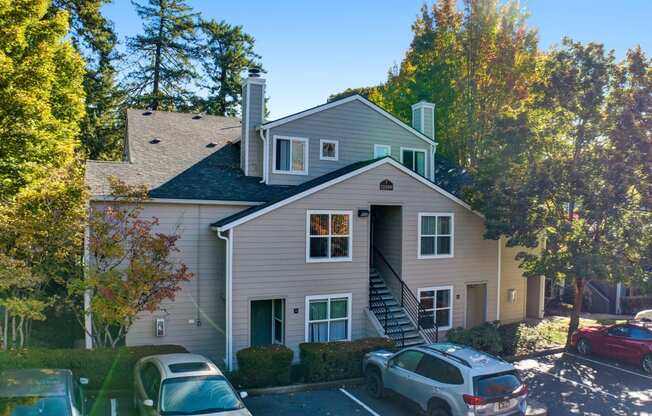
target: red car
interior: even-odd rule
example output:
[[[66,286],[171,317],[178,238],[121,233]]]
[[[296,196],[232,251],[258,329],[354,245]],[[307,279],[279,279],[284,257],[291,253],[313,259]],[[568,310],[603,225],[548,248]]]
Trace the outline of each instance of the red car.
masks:
[[[592,354],[601,355],[642,367],[645,373],[652,374],[652,322],[632,321],[627,323],[608,326],[593,326],[580,328],[572,336],[572,344],[580,354],[585,355]]]

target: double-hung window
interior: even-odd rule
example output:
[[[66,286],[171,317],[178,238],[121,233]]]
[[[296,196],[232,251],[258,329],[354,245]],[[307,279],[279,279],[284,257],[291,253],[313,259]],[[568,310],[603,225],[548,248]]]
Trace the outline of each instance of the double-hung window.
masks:
[[[321,211],[309,210],[307,214],[306,262],[348,261],[351,260],[352,240],[351,226],[352,218],[352,211]]]
[[[438,287],[422,288],[418,289],[418,295],[420,304],[423,309],[423,313],[419,318],[421,325],[425,328],[433,328],[435,321],[440,330],[446,330],[452,328],[452,312],[453,290],[453,286],[446,286],[444,287]]]
[[[310,296],[306,297],[306,329],[305,338],[306,342],[325,342],[351,340],[350,317],[351,319],[351,294],[340,294],[338,295],[324,295]]]
[[[308,139],[304,138],[299,138],[279,136],[274,136],[274,148],[273,159],[274,166],[273,173],[298,174],[308,174]]]
[[[444,257],[453,257],[454,249],[454,237],[453,220],[454,218],[452,213],[419,213],[418,222],[418,258],[422,259]]]
[[[411,170],[425,177],[426,171],[426,150],[421,149],[417,149],[401,148],[401,163]]]

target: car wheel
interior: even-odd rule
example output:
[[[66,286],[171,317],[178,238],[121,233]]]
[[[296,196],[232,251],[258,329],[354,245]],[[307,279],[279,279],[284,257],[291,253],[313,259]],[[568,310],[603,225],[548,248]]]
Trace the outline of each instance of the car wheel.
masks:
[[[643,357],[642,364],[643,371],[648,374],[652,374],[652,354],[648,354]]]
[[[379,371],[373,368],[367,370],[365,374],[366,388],[367,392],[374,398],[381,398],[385,396],[385,391],[381,376]]]
[[[582,338],[578,341],[577,346],[577,351],[582,355],[589,355],[591,352],[591,346],[588,340]]]
[[[451,416],[451,413],[444,407],[439,406],[435,406],[430,408],[429,416]]]

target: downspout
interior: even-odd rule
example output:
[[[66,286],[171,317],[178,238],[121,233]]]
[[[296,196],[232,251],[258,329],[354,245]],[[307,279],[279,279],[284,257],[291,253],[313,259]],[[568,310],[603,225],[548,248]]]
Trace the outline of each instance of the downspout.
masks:
[[[261,183],[267,183],[268,158],[267,140],[266,140],[264,127],[263,129],[262,127],[257,131],[259,132],[259,136],[263,143],[263,167],[262,178],[260,182]]]
[[[501,285],[501,278],[502,248],[502,237],[499,237],[498,242],[498,257],[497,278],[498,276],[497,283],[497,301],[496,320],[500,320]]]
[[[226,252],[225,289],[225,301],[226,317],[225,321],[226,329],[226,353],[225,362],[227,369],[231,370],[233,368],[232,357],[232,277],[232,264],[233,242],[233,229],[231,229],[228,237],[224,236],[220,230],[216,231],[219,238],[225,241],[226,248]]]

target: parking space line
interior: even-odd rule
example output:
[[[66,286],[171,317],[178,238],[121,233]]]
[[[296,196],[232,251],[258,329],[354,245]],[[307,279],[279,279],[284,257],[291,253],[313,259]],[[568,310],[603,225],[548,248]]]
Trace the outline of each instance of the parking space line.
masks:
[[[584,360],[611,368],[619,370],[624,372],[642,377],[648,379],[652,380],[652,377],[643,374],[630,370],[626,369],[613,365],[599,361],[588,358],[587,358],[570,353],[566,352],[565,355],[568,355],[578,359]]]
[[[376,416],[381,416],[376,412],[374,411],[364,403],[358,399],[353,395],[347,391],[343,388],[339,388],[339,392],[340,391],[352,400],[369,412],[371,415]]]

